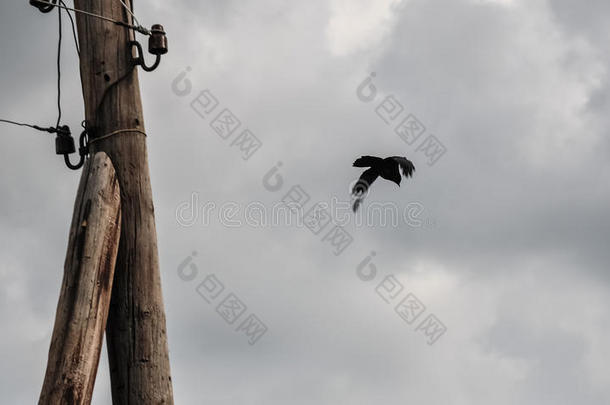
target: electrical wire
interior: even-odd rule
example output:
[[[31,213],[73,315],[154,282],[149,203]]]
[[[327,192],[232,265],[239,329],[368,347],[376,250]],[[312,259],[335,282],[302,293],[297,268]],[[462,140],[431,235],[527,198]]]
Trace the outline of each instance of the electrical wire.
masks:
[[[140,24],[138,20],[134,14],[130,6],[129,8],[123,0],[119,0],[124,7],[127,12],[131,15],[132,19],[135,23],[136,25],[140,26]]]
[[[44,3],[49,5],[53,5],[59,8],[62,8],[71,11],[107,21],[117,25],[132,29],[141,33],[145,35],[151,35],[150,30],[140,25],[134,25],[130,24],[107,17],[82,10],[77,9],[68,7],[64,4],[54,4],[50,2],[43,0],[39,0],[41,4]]]
[[[0,119],[0,122],[11,124],[19,126],[27,127],[41,131],[52,133],[64,132],[64,128],[60,127],[62,114],[61,103],[61,55],[62,33],[62,23],[61,8],[58,7],[58,39],[56,63],[57,73],[57,105],[58,115],[55,127],[41,127],[37,125],[20,122],[4,119]],[[59,1],[63,4],[63,0]]]
[[[70,11],[79,12],[106,20],[112,22],[118,23],[129,28],[138,29],[126,23],[120,22],[101,16],[67,7],[63,0],[59,0],[59,4],[57,4],[57,0],[53,0],[53,2],[47,1],[49,7],[56,6],[58,9],[58,39],[56,65],[57,73],[57,107],[58,115],[55,128],[50,127],[48,128],[32,124],[24,123],[0,118],[0,122],[27,127],[48,132],[56,132],[60,125],[62,116],[61,101],[61,54],[63,34],[62,33],[62,8],[66,10],[70,18],[75,45],[77,53],[80,55],[80,50],[77,39],[76,31]],[[108,93],[117,85],[129,76],[133,72],[134,66],[131,67],[107,87],[101,97],[96,107],[94,116],[98,115],[97,113]],[[131,9],[121,0],[126,11],[137,21]]]
[[[56,132],[54,127],[41,127],[37,125],[25,123],[9,120],[4,119],[0,119],[0,123],[1,122],[7,123],[19,126],[27,127],[35,129],[41,131],[52,133]]]
[[[62,32],[62,17],[61,12],[62,14],[61,8],[58,8],[58,21],[59,33],[58,38],[57,61],[57,99],[58,115],[56,127],[59,127],[61,119],[62,114],[61,105],[61,54]]]
[[[35,127],[35,125],[24,123],[14,121],[5,119],[0,119],[0,122],[2,122],[20,126],[23,126],[33,128]]]
[[[88,140],[88,145],[90,145],[101,140],[106,139],[119,134],[128,133],[137,133],[145,136],[146,138],[147,134],[145,132],[140,130],[136,128],[133,128],[129,129],[123,129],[117,130],[107,134]]]
[[[42,127],[37,125],[4,119],[0,118],[0,122],[26,127],[45,132],[58,134],[58,136],[66,136],[71,139],[69,126],[60,126],[62,116],[61,101],[61,57],[63,33],[62,26],[62,9],[66,10],[70,21],[75,48],[80,58],[80,50],[74,21],[71,11],[75,13],[79,12],[86,15],[104,20],[139,32],[146,35],[152,35],[149,30],[141,26],[133,12],[133,0],[130,3],[130,7],[122,0],[120,1],[124,8],[131,17],[131,19],[136,25],[126,23],[121,21],[117,21],[107,17],[68,7],[63,0],[52,0],[48,1],[40,0],[39,3],[46,3],[46,6],[37,7],[43,12],[50,12],[55,5],[58,9],[58,34],[57,57],[56,63],[57,71],[57,105],[58,115],[55,127]],[[88,152],[88,144],[122,133],[133,132],[142,134],[146,136],[144,132],[137,129],[126,129],[115,131],[97,138],[89,139],[89,129],[87,123],[83,120],[83,126],[84,130],[79,139],[80,146],[79,150],[80,160],[76,165],[71,164],[69,154],[63,153],[65,162],[68,167],[75,170],[81,167],[84,162],[84,158]],[[95,110],[94,116],[97,117],[97,113],[109,91],[125,79],[131,75],[134,70],[135,66],[132,64],[128,70],[105,89]]]
[[[67,10],[67,12],[71,25],[74,42],[77,54],[80,58],[80,48],[78,42],[75,24],[74,19],[70,10]],[[60,0],[60,4],[64,6],[66,6],[65,2],[62,0]]]

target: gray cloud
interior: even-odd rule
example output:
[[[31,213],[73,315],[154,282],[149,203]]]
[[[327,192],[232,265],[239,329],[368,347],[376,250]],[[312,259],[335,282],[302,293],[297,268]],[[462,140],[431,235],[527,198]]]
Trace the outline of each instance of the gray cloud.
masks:
[[[146,24],[161,22],[168,31],[171,49],[156,72],[140,75],[148,140],[176,403],[253,404],[399,403],[460,404],[605,404],[610,397],[605,339],[609,317],[606,242],[610,229],[604,209],[608,204],[607,73],[605,3],[414,0],[372,5],[362,1],[319,1],[289,4],[270,0],[265,2],[153,2],[146,8],[136,2],[137,17]],[[78,175],[68,171],[54,154],[51,137],[3,125],[0,186],[4,189],[1,214],[0,317],[11,328],[0,338],[2,389],[8,403],[35,402],[42,382]],[[347,187],[360,173],[349,165],[356,156],[368,154],[405,154],[417,164],[416,176],[399,189],[391,184],[375,184],[367,201],[393,201],[403,208],[411,201],[420,201],[437,225],[426,229],[346,226],[355,241],[339,258],[309,230],[291,227],[227,228],[215,222],[184,227],[175,222],[176,208],[195,192],[208,201],[273,204],[298,183],[317,201],[347,195]],[[2,116],[45,124],[54,120],[54,41],[56,17],[39,15],[23,4],[2,4],[0,48],[12,57],[1,59]],[[252,347],[194,291],[199,281],[212,272],[270,327],[261,340]],[[248,162],[189,108],[190,100],[207,88],[264,143]],[[422,153],[405,144],[375,113],[375,106],[391,93],[448,147],[447,154],[431,168]],[[415,294],[449,329],[435,345],[427,346],[424,334],[405,324],[374,290],[384,276],[394,274],[408,292]],[[75,128],[83,118],[75,56],[67,44],[64,51],[65,121]],[[372,70],[379,93],[375,103],[361,103],[355,89]],[[195,249],[198,278],[190,283],[179,279],[176,266]],[[279,160],[285,187],[274,194],[263,187],[262,177]],[[183,98],[172,93],[170,84],[188,65],[194,93]],[[360,281],[354,270],[372,250],[379,275],[371,282]],[[93,403],[109,403],[107,363],[102,359]]]

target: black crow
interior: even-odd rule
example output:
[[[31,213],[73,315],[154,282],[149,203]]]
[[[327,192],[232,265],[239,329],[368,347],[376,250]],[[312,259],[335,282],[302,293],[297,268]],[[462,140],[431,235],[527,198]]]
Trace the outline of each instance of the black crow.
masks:
[[[352,189],[352,195],[355,199],[353,203],[353,210],[355,213],[367,192],[371,184],[380,176],[384,179],[389,180],[400,186],[402,176],[400,170],[405,177],[412,177],[415,168],[412,162],[404,157],[393,156],[384,159],[372,156],[362,156],[353,163],[353,167],[369,167],[362,174]]]

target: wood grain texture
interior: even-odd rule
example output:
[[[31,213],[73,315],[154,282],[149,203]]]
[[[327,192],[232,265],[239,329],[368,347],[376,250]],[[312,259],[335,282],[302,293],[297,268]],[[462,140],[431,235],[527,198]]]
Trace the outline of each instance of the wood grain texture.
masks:
[[[45,377],[39,401],[40,405],[75,404],[89,404],[91,400],[110,303],[114,271],[119,242],[121,217],[120,212],[120,193],[118,181],[110,159],[105,153],[101,152],[85,162],[75,203],[64,269],[64,274],[52,337]]]
[[[107,152],[116,170],[121,192],[122,226],[106,334],[109,358],[113,403],[118,405],[129,404],[173,404],[173,399],[165,319],[160,277],[153,203],[147,156],[146,137],[138,131],[145,132],[137,71],[131,67],[132,53],[127,44],[134,33],[129,29],[77,13],[76,18],[81,52],[80,63],[86,118],[92,130],[91,137],[101,137],[118,130],[132,129],[134,132],[123,132],[91,144],[91,150]],[[131,21],[119,0],[75,0],[75,8],[123,21]],[[145,50],[147,38],[139,35]]]

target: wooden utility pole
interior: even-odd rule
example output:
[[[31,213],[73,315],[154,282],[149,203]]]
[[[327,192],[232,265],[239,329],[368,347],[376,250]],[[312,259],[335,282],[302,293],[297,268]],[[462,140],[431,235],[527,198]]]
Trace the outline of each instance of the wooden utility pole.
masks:
[[[92,131],[89,138],[99,138],[90,143],[90,152],[104,151],[112,160],[120,186],[121,206],[121,231],[106,332],[110,368],[113,403],[117,405],[154,404],[173,404],[165,315],[162,297],[152,194],[149,174],[144,123],[137,72],[132,63],[132,52],[128,42],[133,39],[133,30],[76,12],[76,18],[80,48],[80,68],[85,106],[86,119]],[[128,12],[118,0],[75,0],[75,9],[131,23]],[[132,0],[124,0],[129,7]]]
[[[45,377],[38,405],[75,404],[89,404],[90,402],[98,367],[100,353],[109,307],[120,232],[120,194],[118,182],[111,161],[105,153],[99,152],[85,163],[75,203],[64,269],[64,273]]]

